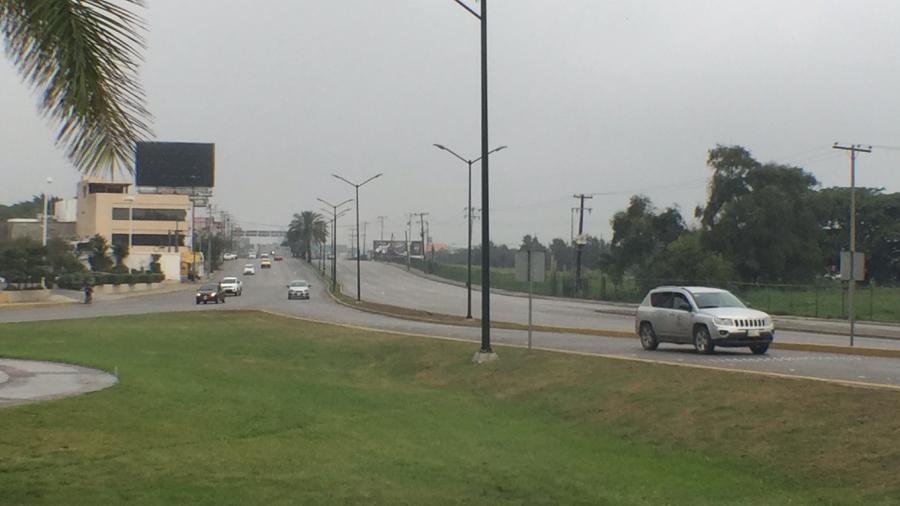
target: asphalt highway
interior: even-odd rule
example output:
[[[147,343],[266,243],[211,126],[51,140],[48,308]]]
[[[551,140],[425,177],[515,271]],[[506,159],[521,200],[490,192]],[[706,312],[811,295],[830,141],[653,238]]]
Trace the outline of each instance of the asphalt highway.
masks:
[[[296,259],[273,262],[273,269],[257,270],[256,276],[240,276],[240,269],[245,260],[229,261],[219,276],[238,275],[244,283],[243,296],[228,298],[225,304],[195,305],[193,289],[128,297],[98,296],[92,305],[75,304],[0,309],[0,322],[32,321],[137,314],[174,311],[218,311],[232,309],[260,309],[316,320],[426,336],[447,337],[480,342],[480,329],[412,321],[363,312],[338,304],[331,299],[312,267]],[[655,352],[644,352],[636,338],[626,338],[535,332],[533,341],[536,348],[592,353],[615,357],[691,366],[712,367],[738,371],[759,372],[853,383],[900,386],[900,359],[771,349],[766,356],[756,356],[743,349],[721,350],[710,356],[697,354],[687,347],[663,345]],[[363,299],[448,313],[465,311],[465,289],[410,275],[394,267],[364,261]],[[536,323],[572,326],[572,322],[594,317],[591,327],[629,329],[633,326],[626,317],[598,314],[581,302],[561,302],[563,315],[556,313],[553,305],[536,300]],[[528,302],[518,297],[493,296],[491,304],[495,320],[520,321]],[[527,341],[527,332],[514,330],[492,329],[493,343],[524,346]],[[311,300],[288,300],[286,284],[293,279],[306,279],[312,283]],[[348,264],[340,266],[345,293],[355,294],[355,277],[347,280]],[[446,291],[453,300],[440,301]],[[472,305],[481,304],[476,295]],[[496,350],[502,356],[502,345]]]
[[[429,279],[394,264],[375,262],[361,262],[362,280],[362,300],[440,313],[466,316],[466,287]],[[621,332],[634,332],[634,318],[630,315],[615,314],[603,311],[604,303],[556,298],[533,298],[533,321],[534,325],[611,330]],[[846,329],[842,322],[835,325],[823,325],[830,333],[788,330],[777,330],[777,341],[845,346],[849,343],[849,335],[839,333]],[[492,292],[491,303],[491,320],[527,324],[527,297]],[[356,263],[352,261],[338,261],[338,279],[342,283],[344,294],[356,296]],[[900,340],[857,338],[856,346],[900,349]],[[481,292],[473,289],[472,302],[472,315],[478,319],[481,314]]]

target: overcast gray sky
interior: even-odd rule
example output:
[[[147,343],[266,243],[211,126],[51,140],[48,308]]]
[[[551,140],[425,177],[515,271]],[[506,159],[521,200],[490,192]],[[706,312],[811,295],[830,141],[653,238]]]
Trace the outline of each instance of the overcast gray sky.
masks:
[[[573,193],[600,193],[591,202],[585,231],[610,239],[609,218],[635,193],[646,193],[658,207],[677,204],[690,222],[694,207],[706,200],[706,152],[718,143],[744,145],[760,160],[795,164],[812,172],[824,186],[849,185],[847,154],[830,149],[833,142],[874,144],[874,151],[858,160],[857,184],[900,192],[900,1],[708,1],[492,0],[489,5],[490,138],[492,146],[509,145],[491,159],[492,240],[515,245],[528,232],[544,240],[569,236]],[[158,140],[216,143],[216,202],[247,228],[285,225],[293,212],[320,208],[316,196],[336,202],[352,196],[352,188],[330,176],[334,171],[354,181],[385,172],[361,191],[361,219],[371,222],[367,239],[378,238],[377,215],[386,216],[385,233],[403,237],[407,212],[428,212],[434,241],[465,245],[466,165],[431,145],[440,142],[470,158],[480,156],[479,22],[451,0],[360,0],[322,1],[150,0],[144,14],[150,28],[142,76]],[[35,98],[6,58],[0,65],[0,202],[8,204],[42,192],[47,175],[55,178],[51,193],[72,197],[78,173],[53,144],[56,127],[37,115]],[[475,207],[480,206],[480,185],[474,185]],[[344,242],[350,233],[339,229],[338,240]]]

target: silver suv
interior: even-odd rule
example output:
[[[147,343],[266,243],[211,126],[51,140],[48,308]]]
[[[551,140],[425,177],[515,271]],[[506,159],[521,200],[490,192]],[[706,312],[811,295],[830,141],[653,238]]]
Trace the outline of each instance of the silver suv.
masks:
[[[766,313],[748,308],[736,297],[728,291],[716,288],[663,286],[650,291],[636,310],[635,329],[645,350],[655,350],[661,341],[679,344],[692,344],[699,353],[711,354],[716,346],[731,347],[749,347],[754,354],[765,354],[774,337],[774,327],[771,317]]]

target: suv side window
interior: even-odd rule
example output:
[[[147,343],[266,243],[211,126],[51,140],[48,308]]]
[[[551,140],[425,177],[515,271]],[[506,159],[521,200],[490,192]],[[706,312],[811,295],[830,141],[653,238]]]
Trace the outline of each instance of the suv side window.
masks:
[[[651,294],[651,306],[659,308],[667,308],[667,309],[672,307],[672,292],[657,292]]]
[[[683,294],[679,293],[674,293],[673,296],[672,305],[673,309],[678,310],[687,311],[691,311],[692,307],[688,300]]]

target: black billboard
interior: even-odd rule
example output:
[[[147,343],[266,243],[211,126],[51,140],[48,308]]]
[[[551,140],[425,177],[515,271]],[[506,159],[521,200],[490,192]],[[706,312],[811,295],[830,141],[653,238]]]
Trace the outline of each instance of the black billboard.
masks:
[[[165,187],[214,187],[214,144],[210,143],[166,142],[138,142],[136,147],[135,166],[135,185],[140,186]]]
[[[402,240],[375,240],[373,243],[373,251],[375,259],[384,258],[407,257],[407,242]],[[413,241],[409,243],[411,257],[422,257],[423,254],[422,241]]]

